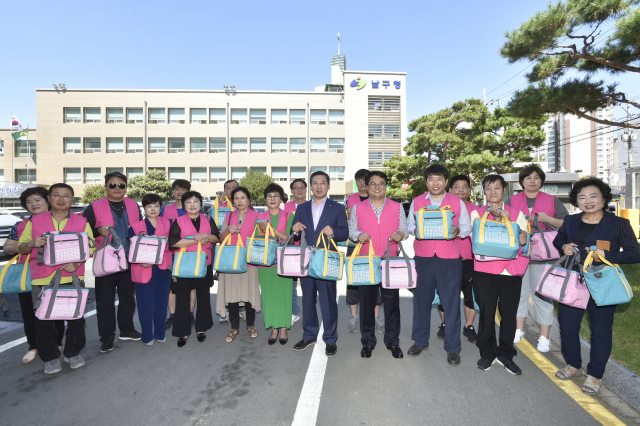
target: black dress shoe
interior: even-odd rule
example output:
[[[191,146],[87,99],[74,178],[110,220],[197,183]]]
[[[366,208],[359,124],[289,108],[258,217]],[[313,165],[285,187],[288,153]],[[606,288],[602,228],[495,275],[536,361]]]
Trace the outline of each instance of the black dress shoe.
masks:
[[[401,349],[398,345],[394,345],[390,346],[387,346],[387,349],[391,351],[392,356],[395,358],[403,358],[403,353]]]
[[[370,358],[374,347],[369,345],[364,345],[362,348],[360,355],[364,358]]]
[[[408,355],[416,356],[420,354],[423,349],[427,349],[428,347],[429,346],[423,347],[421,347],[414,344],[415,345],[412,345],[408,351]]]
[[[316,344],[317,340],[309,341],[302,340],[300,341],[294,345],[293,349],[297,351],[301,351],[306,349],[308,347]]]
[[[280,338],[279,341],[281,345],[285,345],[288,341],[288,337],[284,338]]]
[[[337,344],[327,344],[326,346],[325,353],[327,356],[328,357],[332,357],[336,355],[337,353]]]
[[[275,343],[278,338],[280,332],[279,329],[275,337],[273,338],[269,337],[268,340],[268,344],[271,345],[275,344]]]
[[[180,337],[177,342],[177,346],[180,347],[182,347],[186,345],[188,338],[182,337]]]
[[[200,342],[204,342],[206,339],[206,334],[204,333],[198,333],[197,336],[197,340]]]
[[[447,355],[447,360],[450,365],[456,366],[460,364],[461,360],[460,356],[458,353],[448,352]]]

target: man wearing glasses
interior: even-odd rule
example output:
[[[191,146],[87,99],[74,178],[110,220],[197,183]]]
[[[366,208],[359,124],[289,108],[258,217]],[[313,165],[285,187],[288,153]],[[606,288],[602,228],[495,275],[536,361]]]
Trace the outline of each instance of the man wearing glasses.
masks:
[[[303,179],[297,178],[289,185],[294,199],[284,204],[284,211],[288,214],[295,213],[297,206],[307,201],[306,200],[307,183]],[[292,324],[300,319],[300,309],[297,292],[298,280],[296,277],[293,281],[292,323]],[[296,241],[296,245],[300,244]]]
[[[133,317],[135,309],[134,286],[131,277],[131,271],[129,270],[95,278],[96,302],[98,329],[102,344],[100,349],[101,353],[107,353],[114,349],[115,329],[116,329],[115,294],[117,289],[119,301],[117,320],[120,331],[120,340],[141,340],[141,333],[134,329]],[[93,202],[85,209],[84,214],[96,237],[97,248],[105,237],[109,237],[111,228],[120,239],[124,247],[126,257],[129,249],[128,230],[130,225],[143,219],[137,201],[125,197],[127,190],[127,177],[119,172],[113,172],[105,175],[105,189],[108,196]]]

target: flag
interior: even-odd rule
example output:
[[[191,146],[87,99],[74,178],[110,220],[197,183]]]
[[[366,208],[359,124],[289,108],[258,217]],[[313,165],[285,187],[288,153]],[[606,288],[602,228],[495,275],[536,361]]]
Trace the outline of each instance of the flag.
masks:
[[[13,137],[15,142],[22,140],[26,141],[28,140],[28,136],[29,128],[11,133],[12,137]]]
[[[13,114],[12,116],[12,123],[11,125],[12,131],[16,131],[19,132],[23,130],[23,128],[18,119]]]

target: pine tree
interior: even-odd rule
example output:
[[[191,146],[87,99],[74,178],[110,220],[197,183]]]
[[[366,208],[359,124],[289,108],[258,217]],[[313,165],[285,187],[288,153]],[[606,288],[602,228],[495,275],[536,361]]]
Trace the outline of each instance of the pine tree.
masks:
[[[255,171],[249,168],[245,176],[240,180],[239,185],[248,189],[251,196],[251,205],[265,205],[266,201],[263,193],[265,188],[271,183],[273,183],[273,179],[264,172],[260,170],[259,171]]]

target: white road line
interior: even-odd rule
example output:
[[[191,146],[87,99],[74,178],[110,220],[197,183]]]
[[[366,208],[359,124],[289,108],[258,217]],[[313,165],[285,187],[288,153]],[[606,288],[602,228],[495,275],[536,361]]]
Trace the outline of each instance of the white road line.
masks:
[[[317,417],[327,362],[328,359],[324,352],[324,346],[319,341],[314,347],[312,355],[294,416],[292,426],[312,426],[316,425]],[[323,325],[321,322],[318,337],[321,337],[323,333]]]

